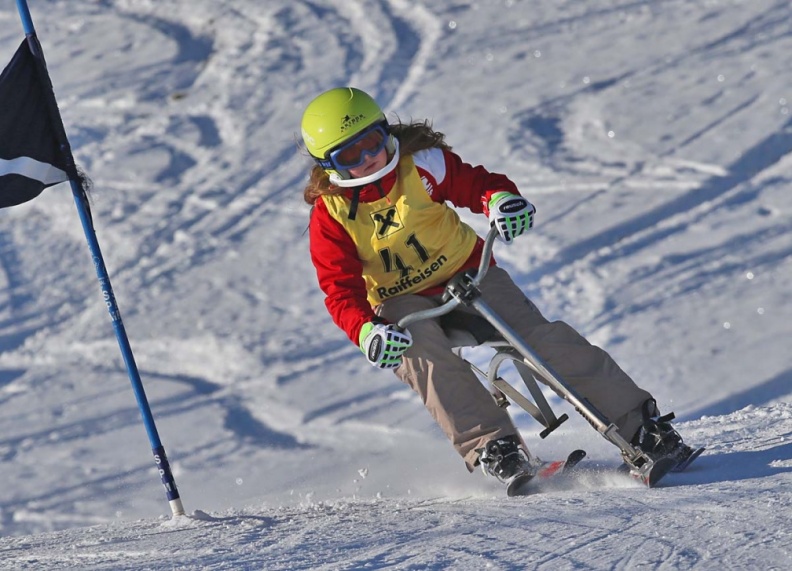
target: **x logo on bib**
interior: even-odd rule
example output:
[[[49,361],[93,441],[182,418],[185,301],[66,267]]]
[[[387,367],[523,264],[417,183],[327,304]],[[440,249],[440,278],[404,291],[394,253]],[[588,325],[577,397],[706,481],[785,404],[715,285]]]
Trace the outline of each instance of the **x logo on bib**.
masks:
[[[396,207],[389,207],[389,208],[373,213],[371,216],[377,225],[377,235],[380,239],[386,237],[403,228],[403,226],[397,212]]]

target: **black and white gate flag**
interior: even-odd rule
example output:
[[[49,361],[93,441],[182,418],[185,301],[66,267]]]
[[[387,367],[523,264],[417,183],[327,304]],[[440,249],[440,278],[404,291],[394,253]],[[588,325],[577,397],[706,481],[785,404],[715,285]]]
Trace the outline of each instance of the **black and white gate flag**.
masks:
[[[11,61],[0,76],[0,208],[12,206],[31,200],[40,194],[44,188],[69,180],[76,172],[43,58],[31,52],[30,43],[27,38],[22,43]]]

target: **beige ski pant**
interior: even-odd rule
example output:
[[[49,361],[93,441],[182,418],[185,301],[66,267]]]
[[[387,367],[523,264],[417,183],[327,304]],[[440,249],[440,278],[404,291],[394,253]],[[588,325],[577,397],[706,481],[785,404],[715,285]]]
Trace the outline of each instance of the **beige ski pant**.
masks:
[[[513,282],[507,272],[496,266],[491,266],[480,287],[484,301],[522,337],[546,363],[571,387],[590,402],[619,428],[620,434],[629,441],[642,423],[641,405],[652,396],[638,387],[605,351],[591,344],[570,326],[560,321],[548,322]],[[461,358],[452,352],[452,346],[436,319],[419,321],[408,327],[415,343],[404,355],[403,362],[395,371],[396,375],[418,393],[429,412],[471,470],[479,463],[476,449],[481,448],[490,440],[518,433],[505,409],[497,406],[489,392]],[[412,312],[437,306],[440,302],[439,298],[408,294],[388,299],[376,308],[376,313],[393,323]],[[475,309],[460,307],[454,311],[477,313]]]

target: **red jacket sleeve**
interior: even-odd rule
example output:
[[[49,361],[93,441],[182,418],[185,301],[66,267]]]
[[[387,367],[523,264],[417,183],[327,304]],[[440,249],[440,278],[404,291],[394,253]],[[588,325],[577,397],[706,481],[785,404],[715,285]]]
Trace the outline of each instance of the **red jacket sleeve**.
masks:
[[[365,282],[362,276],[362,268],[354,242],[339,223],[330,216],[322,200],[318,200],[312,211],[309,226],[310,250],[311,258],[316,270],[319,286],[325,295],[325,304],[333,320],[347,335],[356,346],[361,326],[373,319],[375,315],[367,299]]]
[[[475,213],[489,214],[487,206],[492,195],[497,192],[505,191],[516,195],[520,194],[515,184],[506,175],[490,172],[482,166],[473,166],[465,162],[456,154],[450,151],[444,150],[446,172],[443,181],[438,184],[438,195],[435,200],[447,200],[456,206],[468,208]]]

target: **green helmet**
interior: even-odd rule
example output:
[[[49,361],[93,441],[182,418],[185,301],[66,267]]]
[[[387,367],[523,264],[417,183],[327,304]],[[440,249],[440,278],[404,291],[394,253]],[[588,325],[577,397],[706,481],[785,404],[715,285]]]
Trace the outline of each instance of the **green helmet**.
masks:
[[[331,176],[331,180],[336,181],[350,178],[348,171],[337,171],[327,160],[329,152],[366,129],[379,123],[383,123],[387,126],[386,118],[382,110],[372,97],[359,89],[351,87],[341,87],[324,92],[309,103],[302,116],[301,129],[302,138],[309,153]],[[393,142],[389,141],[388,150],[393,153]]]
[[[301,126],[302,136],[308,150],[313,157],[323,159],[329,151],[373,124],[385,120],[385,116],[378,104],[366,93],[358,89],[350,87],[343,87],[329,90],[321,94],[309,103],[303,114]]]

